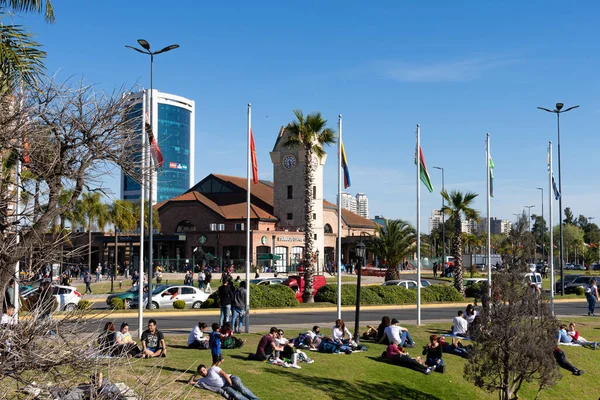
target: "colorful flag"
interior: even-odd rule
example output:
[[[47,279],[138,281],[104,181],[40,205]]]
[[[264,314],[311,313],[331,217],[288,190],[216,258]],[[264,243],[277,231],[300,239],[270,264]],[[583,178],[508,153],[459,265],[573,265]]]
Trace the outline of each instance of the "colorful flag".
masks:
[[[152,155],[156,161],[159,167],[163,167],[164,163],[164,158],[158,144],[156,139],[153,134],[151,124],[147,122],[145,124],[145,129],[148,136],[148,140],[150,144],[150,148]]]
[[[253,181],[255,185],[259,182],[258,173],[258,166],[256,156],[256,151],[252,130],[250,127],[250,133],[251,157],[252,169]]]
[[[346,156],[344,146],[342,141],[341,146],[341,167],[343,168],[344,174],[344,189],[345,189],[351,186],[351,182],[349,173],[349,169]]]
[[[419,148],[420,170],[420,179],[423,183],[430,193],[434,190],[432,185],[430,176],[427,169],[424,157],[423,155],[422,148]],[[416,156],[415,158],[415,166],[417,161]]]
[[[23,148],[24,148],[23,155],[23,161],[26,165],[30,163],[30,146],[28,140],[27,142],[27,138],[24,139]]]
[[[555,195],[555,199],[557,200],[559,199],[561,195],[557,185],[554,177],[552,173],[552,184],[554,195]]]
[[[493,170],[495,166],[494,167],[494,163],[491,157],[489,159],[490,181],[490,197],[494,197],[494,187],[493,183],[494,179]]]

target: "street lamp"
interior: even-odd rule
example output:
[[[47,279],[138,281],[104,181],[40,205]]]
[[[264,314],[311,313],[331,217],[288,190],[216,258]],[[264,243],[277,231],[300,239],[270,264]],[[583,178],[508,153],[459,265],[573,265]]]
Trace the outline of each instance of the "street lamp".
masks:
[[[148,283],[149,284],[147,309],[151,309],[152,300],[153,261],[153,183],[154,169],[152,163],[151,156],[148,160],[150,166],[149,193],[149,221],[148,238],[149,264]],[[177,44],[172,44],[158,51],[154,52],[151,51],[149,42],[143,39],[138,39],[137,42],[144,50],[134,47],[126,45],[124,46],[140,53],[145,54],[150,56],[150,98],[149,117],[152,136],[154,131],[152,122],[153,100],[153,64],[154,56],[163,53],[173,50],[180,46]],[[145,126],[142,133],[145,134]]]
[[[592,220],[596,218],[594,217],[587,217],[588,223],[588,227],[590,232],[591,231],[591,227],[589,227],[590,223],[591,222],[588,222]],[[593,244],[591,240],[590,241],[589,245],[591,246]],[[584,259],[584,267],[585,265],[585,257]]]
[[[537,187],[536,189],[541,191],[541,209],[542,217],[541,236],[542,256],[542,263],[544,262],[545,254],[544,250],[545,240],[545,231],[544,210],[544,194],[543,196],[544,191],[542,187]]]
[[[445,200],[443,196],[442,197],[442,263],[441,267],[443,272],[445,270],[444,269],[446,261],[445,248],[446,244],[445,233],[445,212],[444,214]],[[441,170],[442,176],[442,193],[445,189],[444,176],[444,168],[442,167],[435,166],[432,168]]]
[[[531,233],[531,208],[534,208],[535,206],[536,205],[531,205],[529,206],[524,206],[524,208],[528,208],[528,228]]]
[[[360,331],[359,333],[360,325],[360,307],[361,283],[362,267],[366,265],[366,247],[362,240],[362,233],[361,236],[361,240],[356,246],[356,254],[359,259],[362,263],[362,265],[359,265],[357,282],[356,297],[355,325],[354,340],[358,345],[359,341]]]
[[[563,224],[562,211],[563,213],[562,204],[562,195],[561,162],[560,139],[560,114],[564,113],[579,107],[579,105],[573,106],[563,110],[564,104],[562,103],[556,103],[556,108],[553,110],[541,107],[536,107],[539,109],[548,112],[557,114],[558,149],[558,158],[559,200],[559,225],[560,245],[559,243],[560,259],[561,282],[564,282],[564,271],[563,248]],[[564,285],[561,285],[561,295],[564,296]]]

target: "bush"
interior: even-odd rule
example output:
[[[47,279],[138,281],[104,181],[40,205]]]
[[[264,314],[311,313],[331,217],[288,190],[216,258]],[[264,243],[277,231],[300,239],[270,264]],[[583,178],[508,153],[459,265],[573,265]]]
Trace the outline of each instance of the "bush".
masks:
[[[77,306],[77,309],[80,310],[86,310],[90,309],[91,305],[91,302],[88,300],[80,300]]]
[[[298,302],[295,296],[295,292],[287,286],[279,284],[273,285],[250,285],[250,305],[251,309],[258,308],[276,308],[293,307],[298,305]],[[201,308],[220,308],[220,301],[217,290],[209,296],[209,298],[202,304]]]
[[[215,300],[211,295],[206,301],[201,304],[201,308],[215,308],[219,307],[215,304]]]
[[[383,304],[411,304],[416,303],[416,291],[406,289],[400,286],[369,286],[370,290],[380,297]]]
[[[447,285],[432,285],[421,289],[422,301],[427,302],[440,302],[444,301],[451,302],[460,302],[465,301],[463,297],[453,286]]]
[[[468,297],[481,298],[481,293],[484,287],[484,283],[482,282],[478,282],[476,283],[465,287],[465,296]]]
[[[176,309],[185,309],[186,306],[185,301],[181,300],[177,300],[173,302],[173,307]]]
[[[579,296],[580,296],[584,295],[585,291],[586,290],[582,287],[578,287],[575,289],[575,293]]]
[[[315,297],[315,301],[320,302],[327,302],[335,304],[337,303],[337,284],[328,284],[320,288]],[[372,290],[373,286],[363,286],[361,289],[361,305],[373,305],[384,304],[381,297]],[[342,285],[342,305],[356,305],[356,285]]]
[[[112,298],[110,304],[110,308],[114,310],[121,310],[125,309],[123,300],[119,298]]]
[[[409,290],[399,286],[363,286],[361,289],[361,305],[398,304],[416,304],[416,290]],[[465,301],[460,294],[454,287],[443,285],[432,285],[421,290],[422,302],[455,301]],[[337,303],[337,285],[333,284],[329,284],[321,288],[315,297],[315,301],[322,302]],[[354,305],[356,302],[356,285],[342,285],[342,305]]]

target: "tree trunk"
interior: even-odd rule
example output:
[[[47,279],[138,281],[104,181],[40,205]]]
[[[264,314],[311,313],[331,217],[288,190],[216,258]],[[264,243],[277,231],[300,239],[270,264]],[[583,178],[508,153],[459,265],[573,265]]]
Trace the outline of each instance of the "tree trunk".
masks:
[[[313,154],[312,149],[312,144],[305,146],[305,202],[304,207],[305,229],[304,268],[304,277],[305,283],[303,295],[303,303],[310,303],[314,302],[314,245],[313,222],[312,216],[313,212],[313,184],[314,180],[313,171],[312,158]]]
[[[397,266],[388,266],[388,268],[385,275],[385,281],[394,280],[398,280],[400,279],[400,275]]]
[[[452,251],[455,259],[454,262],[454,285],[457,290],[464,296],[465,292],[463,284],[463,274],[462,251],[461,221],[461,218],[455,218],[454,225],[455,234],[452,242],[453,247]]]

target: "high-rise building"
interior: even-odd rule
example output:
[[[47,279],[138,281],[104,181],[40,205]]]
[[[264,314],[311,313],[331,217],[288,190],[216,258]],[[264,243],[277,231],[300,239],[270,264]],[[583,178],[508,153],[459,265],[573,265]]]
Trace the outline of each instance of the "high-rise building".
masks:
[[[356,196],[356,213],[361,216],[365,218],[368,218],[369,212],[368,203],[368,199],[365,193],[358,193]]]
[[[429,231],[431,232],[435,229],[439,228],[443,223],[443,215],[440,209],[436,209],[432,210],[431,215],[429,221]]]
[[[164,166],[153,174],[153,204],[164,201],[184,193],[194,184],[195,108],[195,102],[177,95],[163,93],[155,89],[152,95],[152,123],[154,133],[164,158]],[[151,100],[150,90],[141,90],[143,91],[128,94],[129,98],[134,104],[126,118],[139,121],[140,142],[132,144],[141,148],[141,140],[144,109],[148,111]],[[141,185],[125,174],[122,174],[121,185],[121,199],[136,201],[141,197]]]
[[[350,194],[348,193],[342,192],[341,195],[341,208],[344,209],[348,210],[354,213],[357,213],[357,207],[356,198]]]
[[[478,230],[478,225],[477,221],[470,219],[469,220],[465,220],[461,221],[461,231],[464,233],[473,234],[477,234]]]

